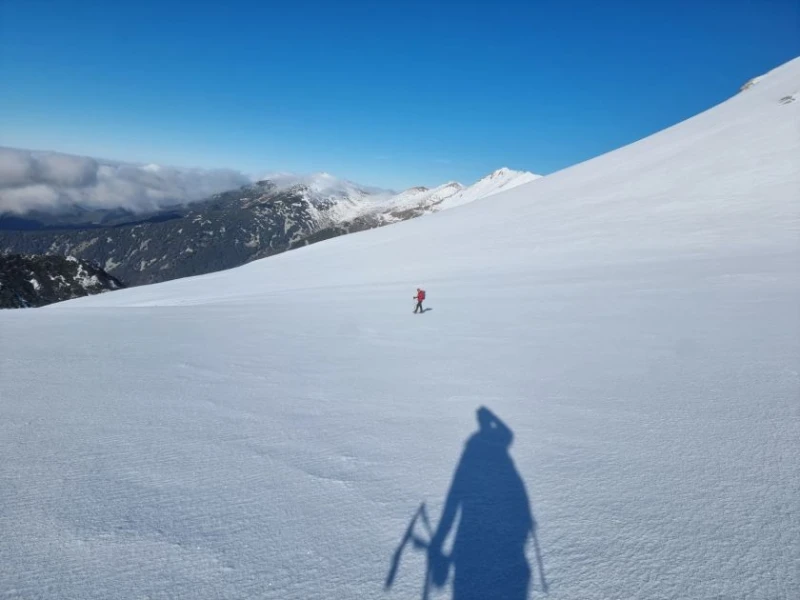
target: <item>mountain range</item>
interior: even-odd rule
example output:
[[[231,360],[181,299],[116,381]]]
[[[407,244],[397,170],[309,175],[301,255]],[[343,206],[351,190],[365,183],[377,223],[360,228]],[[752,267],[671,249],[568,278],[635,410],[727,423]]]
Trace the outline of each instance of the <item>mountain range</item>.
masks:
[[[6,222],[0,233],[0,252],[33,255],[54,255],[73,256],[94,263],[128,285],[148,284],[230,268],[261,258],[337,236],[382,226],[466,204],[537,179],[533,173],[501,168],[468,187],[452,181],[434,188],[415,187],[398,194],[364,186],[323,173],[306,176],[280,174],[183,206],[175,206],[142,215],[122,210],[70,213],[68,222],[60,223],[54,215],[0,215],[0,223]]]

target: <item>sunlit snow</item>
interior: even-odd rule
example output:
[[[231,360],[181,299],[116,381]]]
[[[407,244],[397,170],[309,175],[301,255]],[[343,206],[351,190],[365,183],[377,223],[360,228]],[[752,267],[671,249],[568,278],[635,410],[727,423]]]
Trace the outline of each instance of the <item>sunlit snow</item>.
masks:
[[[216,598],[289,599],[422,598],[539,598],[566,599],[739,598],[772,600],[797,598],[800,574],[800,102],[780,103],[800,85],[800,58],[762,77],[720,106],[645,140],[570,169],[437,214],[308,246],[228,271],[114,292],[39,309],[0,312],[0,598]],[[416,287],[427,289],[426,313],[412,315]]]

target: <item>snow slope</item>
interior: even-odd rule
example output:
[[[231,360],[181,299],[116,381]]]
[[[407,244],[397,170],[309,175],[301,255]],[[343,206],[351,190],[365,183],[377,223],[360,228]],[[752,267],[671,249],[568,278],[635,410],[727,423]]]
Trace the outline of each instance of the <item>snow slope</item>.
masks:
[[[459,584],[497,598],[543,597],[543,577],[552,599],[716,598],[794,599],[800,589],[800,278],[800,103],[779,102],[800,89],[800,60],[792,60],[720,106],[631,146],[469,205],[387,227],[330,240],[224,272],[77,300],[37,310],[0,312],[0,598],[418,598],[423,593],[424,553],[398,544],[422,501],[435,529],[448,499],[462,499],[454,568]],[[510,451],[502,427],[477,433],[476,409],[486,405],[514,432]],[[427,287],[429,313],[413,316],[411,296],[418,285]],[[463,600],[473,596],[448,586],[430,596]],[[537,524],[522,556],[514,543],[527,536],[532,518]],[[390,590],[383,589],[395,556],[401,557]],[[421,518],[415,528],[421,539],[428,536]]]

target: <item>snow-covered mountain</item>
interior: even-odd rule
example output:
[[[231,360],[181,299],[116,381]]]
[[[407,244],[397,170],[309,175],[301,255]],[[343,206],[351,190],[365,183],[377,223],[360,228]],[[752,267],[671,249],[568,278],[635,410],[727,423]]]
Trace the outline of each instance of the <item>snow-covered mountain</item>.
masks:
[[[327,225],[340,223],[351,220],[371,210],[374,206],[379,205],[393,196],[395,192],[379,188],[361,185],[348,180],[339,178],[325,172],[306,175],[287,173],[277,173],[266,175],[263,179],[274,183],[278,191],[289,191],[295,193],[309,203],[316,211],[316,218]]]
[[[401,220],[409,214],[415,216],[435,212],[462,205],[491,196],[505,190],[511,189],[539,178],[541,176],[525,171],[515,171],[504,167],[495,171],[471,185],[465,186],[457,182],[450,182],[431,189],[423,187],[414,187],[388,199],[379,209],[391,219]]]
[[[147,284],[235,267],[253,260],[333,237],[390,224],[482,198],[535,177],[530,174],[502,169],[468,187],[453,182],[434,189],[414,188],[398,195],[391,191],[364,186],[323,173],[301,176],[279,173],[264,180],[213,196],[207,200],[149,215],[130,215],[130,223],[110,221],[107,227],[96,224],[83,228],[29,230],[25,227],[0,231],[0,251],[12,253],[74,255],[99,264],[128,285]]]
[[[464,186],[457,182],[449,182],[433,188],[429,188],[422,186],[410,188],[388,199],[384,206],[389,207],[389,212],[401,212],[406,210],[415,211],[422,213],[432,212],[434,208],[442,203],[443,201],[464,190]]]
[[[443,199],[443,201],[434,208],[437,210],[444,210],[479,200],[530,182],[541,176],[525,171],[516,171],[504,167],[493,172],[470,186],[462,188],[456,193]]]
[[[33,311],[0,311],[0,582],[11,597],[304,599],[453,597],[452,585],[483,598],[541,598],[579,600],[660,598],[793,599],[800,588],[800,374],[800,168],[800,101],[800,59],[795,59],[715,108],[630,146],[460,208],[316,244],[226,271],[76,300]],[[427,289],[426,313],[414,316],[412,296],[419,285]],[[432,589],[430,566],[445,589]]]
[[[363,217],[373,217],[394,221],[439,211],[469,203],[535,180],[541,176],[529,172],[512,170],[504,167],[493,172],[469,186],[453,181],[431,188],[421,186],[413,187],[398,193],[383,189],[366,187],[347,180],[337,178],[327,173],[317,173],[305,176],[286,173],[270,174],[264,178],[275,183],[280,190],[296,190],[314,206],[319,208],[319,219],[327,219],[330,224],[338,224]]]

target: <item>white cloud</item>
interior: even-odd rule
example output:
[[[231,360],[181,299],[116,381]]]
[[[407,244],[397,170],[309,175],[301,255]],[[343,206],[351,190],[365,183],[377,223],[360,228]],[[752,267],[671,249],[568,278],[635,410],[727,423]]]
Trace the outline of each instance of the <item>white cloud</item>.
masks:
[[[29,155],[19,151],[4,148],[0,148],[0,188],[20,186],[31,183],[35,176],[35,166]]]
[[[24,213],[31,210],[57,212],[77,205],[86,208],[123,208],[138,212],[153,210],[168,205],[200,200],[218,192],[236,188],[251,182],[250,178],[235,170],[184,169],[154,165],[139,165],[110,162],[52,152],[38,152],[0,147],[0,212]]]

